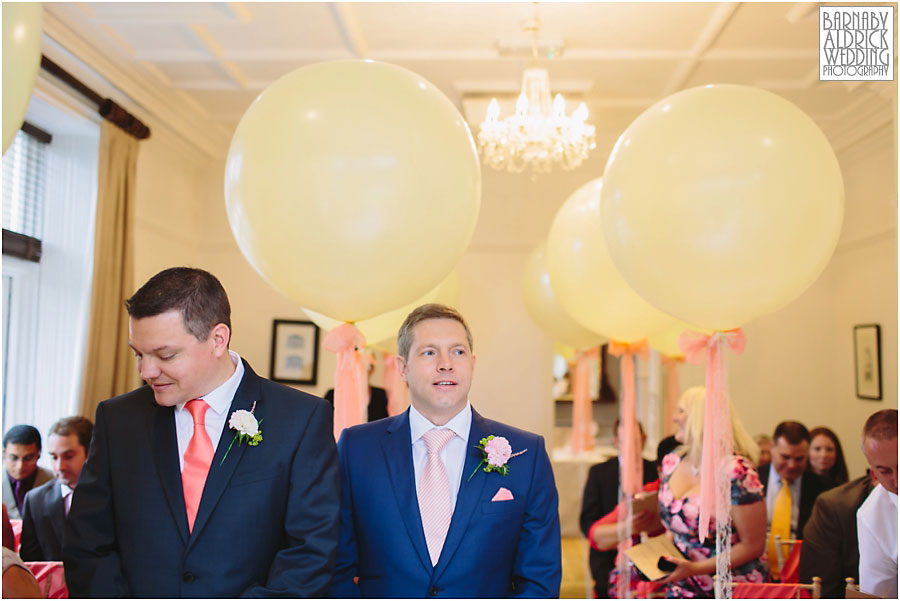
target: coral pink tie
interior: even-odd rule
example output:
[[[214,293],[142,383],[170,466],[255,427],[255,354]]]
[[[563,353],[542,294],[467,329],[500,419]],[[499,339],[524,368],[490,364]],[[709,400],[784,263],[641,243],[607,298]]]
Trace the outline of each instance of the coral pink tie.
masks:
[[[428,550],[433,565],[437,564],[449,527],[453,511],[451,501],[448,476],[440,456],[441,449],[456,435],[451,429],[434,429],[423,434],[422,438],[426,446],[427,452],[426,462],[420,477],[418,488],[418,503]]]
[[[182,481],[189,532],[192,531],[205,483],[214,454],[213,446],[205,428],[204,417],[209,407],[205,401],[196,398],[186,403],[185,407],[192,415],[194,426],[192,435],[185,452],[182,473]]]

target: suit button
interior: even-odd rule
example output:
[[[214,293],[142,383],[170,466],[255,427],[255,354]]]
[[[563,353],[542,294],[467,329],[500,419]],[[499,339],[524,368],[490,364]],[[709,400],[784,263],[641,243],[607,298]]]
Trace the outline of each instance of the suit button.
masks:
[[[430,597],[431,596],[433,597],[437,595],[438,591],[437,587],[433,586],[429,589],[428,593]]]
[[[194,574],[190,572],[185,572],[182,576],[183,582],[188,583],[192,583],[194,580]]]

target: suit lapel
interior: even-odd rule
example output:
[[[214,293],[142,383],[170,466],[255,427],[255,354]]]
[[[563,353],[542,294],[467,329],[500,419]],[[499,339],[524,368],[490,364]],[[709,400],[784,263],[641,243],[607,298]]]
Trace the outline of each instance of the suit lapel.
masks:
[[[467,447],[466,457],[462,474],[456,505],[448,532],[438,563],[435,567],[435,578],[439,578],[449,563],[461,542],[473,515],[476,511],[478,502],[482,497],[482,493],[489,474],[484,474],[480,469],[469,480],[469,477],[476,469],[483,458],[483,452],[475,447],[481,439],[489,435],[486,421],[472,408],[472,420]]]
[[[154,403],[154,422],[152,438],[153,452],[162,488],[174,520],[178,525],[178,530],[183,542],[187,541],[188,531],[180,469],[180,464],[173,407],[162,407]]]
[[[394,419],[394,423],[387,429],[382,446],[392,486],[399,508],[400,514],[419,559],[430,573],[432,566],[425,539],[418,504],[415,480],[409,420],[409,409],[401,415]]]
[[[265,418],[264,406],[260,398],[260,385],[258,376],[254,373],[248,364],[244,362],[245,373],[228,410],[223,428],[204,487],[200,503],[188,546],[190,547],[197,538],[210,517],[241,459],[244,452],[248,445],[246,442],[240,445],[236,443],[228,451],[235,434],[228,426],[230,415],[237,410],[250,410],[254,402],[258,402],[254,414],[259,419]]]

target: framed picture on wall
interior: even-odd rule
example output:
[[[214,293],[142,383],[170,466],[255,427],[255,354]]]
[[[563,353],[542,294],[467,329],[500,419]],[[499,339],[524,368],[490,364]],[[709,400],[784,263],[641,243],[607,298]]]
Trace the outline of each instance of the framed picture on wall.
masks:
[[[312,322],[275,319],[273,323],[272,345],[270,369],[270,379],[277,382],[295,384],[315,385],[317,378],[318,346],[319,328]]]
[[[859,399],[882,400],[881,364],[880,347],[880,326],[875,324],[866,324],[854,326],[854,348],[855,360],[856,394]]]

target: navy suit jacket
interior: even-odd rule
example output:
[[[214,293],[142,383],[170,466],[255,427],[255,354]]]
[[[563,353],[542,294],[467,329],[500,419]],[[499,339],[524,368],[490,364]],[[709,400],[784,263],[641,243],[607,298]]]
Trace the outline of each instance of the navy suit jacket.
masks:
[[[331,595],[338,597],[476,597],[487,598],[518,597],[558,597],[561,578],[561,560],[558,498],[550,463],[541,437],[482,417],[473,410],[467,453],[451,524],[437,566],[431,564],[418,509],[408,410],[402,414],[344,430],[337,447],[343,472],[340,545]],[[468,479],[484,456],[476,447],[481,438],[491,435],[506,437],[514,452],[528,450],[524,454],[510,459],[508,475],[478,471]],[[514,498],[508,501],[490,501],[502,486],[510,491]]]
[[[59,481],[55,479],[33,489],[26,494],[24,502],[24,511],[19,553],[23,561],[61,561],[63,534],[66,520],[64,502]]]
[[[234,434],[225,423],[203,491],[193,531],[189,534],[183,497],[173,408],[156,405],[151,388],[144,387],[99,404],[89,455],[81,473],[68,518],[63,551],[67,584],[72,597],[320,597],[326,592],[333,568],[338,534],[340,479],[332,428],[331,409],[326,401],[258,377],[245,361],[245,372],[228,412],[255,407],[263,438],[257,447],[235,444],[224,458]]]

